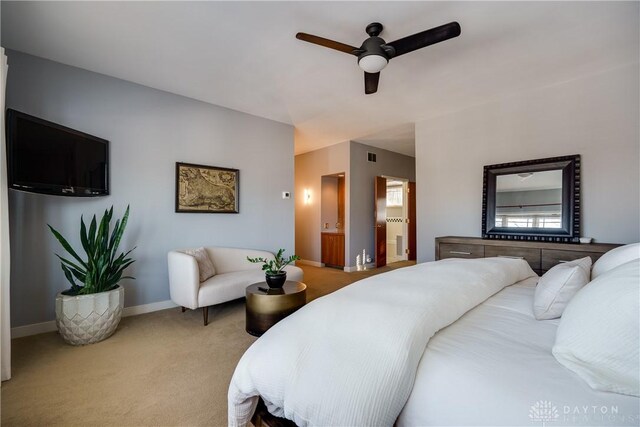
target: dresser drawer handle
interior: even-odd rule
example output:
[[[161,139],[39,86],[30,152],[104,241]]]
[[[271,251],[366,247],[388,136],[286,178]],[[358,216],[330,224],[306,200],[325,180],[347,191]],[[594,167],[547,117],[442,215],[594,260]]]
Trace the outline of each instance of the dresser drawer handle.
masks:
[[[519,256],[513,256],[503,255],[499,255],[496,257],[502,258],[519,259],[523,260],[524,258],[525,257]]]
[[[471,255],[471,252],[457,251],[449,251],[450,254],[468,255]]]

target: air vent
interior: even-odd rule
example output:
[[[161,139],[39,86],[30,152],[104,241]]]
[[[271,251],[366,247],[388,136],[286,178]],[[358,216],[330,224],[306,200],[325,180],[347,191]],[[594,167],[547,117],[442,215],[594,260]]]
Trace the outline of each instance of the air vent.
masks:
[[[370,162],[376,162],[376,155],[375,153],[367,152],[367,161]]]

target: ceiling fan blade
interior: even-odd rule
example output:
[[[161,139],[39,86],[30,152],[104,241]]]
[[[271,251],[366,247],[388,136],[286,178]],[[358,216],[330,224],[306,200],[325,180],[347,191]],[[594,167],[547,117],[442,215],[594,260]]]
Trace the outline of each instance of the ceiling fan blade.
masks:
[[[386,44],[395,48],[395,57],[414,51],[421,48],[459,36],[461,33],[460,25],[456,22],[452,22],[447,24],[417,33],[413,35],[402,38]]]
[[[369,73],[365,72],[364,74],[365,78],[365,94],[372,94],[377,92],[378,84],[379,82],[380,72],[376,73]]]
[[[300,32],[296,34],[296,38],[300,40],[319,45],[325,47],[340,51],[346,53],[355,55],[354,51],[358,50],[356,47],[321,37],[305,33]]]

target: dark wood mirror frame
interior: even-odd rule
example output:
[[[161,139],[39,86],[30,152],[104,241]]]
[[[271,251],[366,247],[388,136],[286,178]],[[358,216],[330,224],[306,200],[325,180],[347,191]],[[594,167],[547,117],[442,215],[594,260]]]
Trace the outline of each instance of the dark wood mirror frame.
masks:
[[[483,187],[482,238],[493,239],[540,241],[572,243],[579,243],[580,231],[580,156],[576,155],[566,156],[492,165],[484,166]],[[496,180],[499,175],[505,175],[532,172],[548,171],[550,170],[562,170],[562,204],[561,227],[554,229],[532,228],[527,229],[503,227],[495,227],[496,205]]]

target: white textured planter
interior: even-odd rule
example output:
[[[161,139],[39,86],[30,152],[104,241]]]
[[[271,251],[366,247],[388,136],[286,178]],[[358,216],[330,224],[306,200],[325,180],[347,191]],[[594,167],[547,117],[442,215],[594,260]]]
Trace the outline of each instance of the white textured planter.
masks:
[[[68,296],[58,292],[55,302],[56,324],[60,334],[67,343],[74,345],[84,345],[98,342],[107,338],[114,333],[121,319],[124,302],[124,289],[121,285],[116,289],[101,293],[75,296]]]

